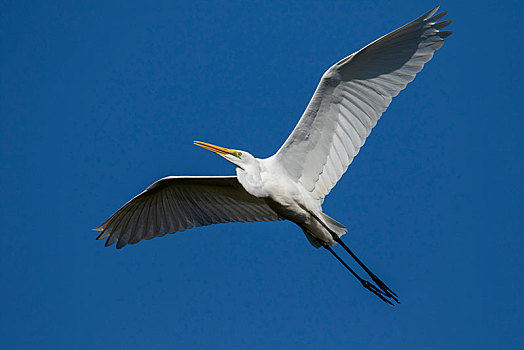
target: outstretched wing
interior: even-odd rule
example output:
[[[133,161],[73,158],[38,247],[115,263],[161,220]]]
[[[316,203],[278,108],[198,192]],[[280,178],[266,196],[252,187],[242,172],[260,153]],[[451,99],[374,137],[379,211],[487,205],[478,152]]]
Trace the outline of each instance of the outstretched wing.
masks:
[[[438,6],[412,22],[388,34],[335,64],[323,76],[305,112],[293,131],[280,149],[273,157],[288,173],[290,177],[299,182],[318,199],[324,198],[335,185],[359,151],[383,112],[387,109],[391,101],[415,76],[432,57],[435,51],[443,45],[444,39],[453,32],[440,30],[450,24],[450,20],[438,22],[447,12],[436,14]]]
[[[174,176],[160,179],[127,203],[102,224],[94,230],[103,232],[96,239],[103,239],[108,238],[105,245],[108,246],[118,241],[117,248],[121,248],[127,244],[134,244],[142,240],[162,236],[194,227],[222,223],[233,222],[278,221],[279,217],[263,200],[249,194],[240,184],[235,176],[221,177],[178,177]]]

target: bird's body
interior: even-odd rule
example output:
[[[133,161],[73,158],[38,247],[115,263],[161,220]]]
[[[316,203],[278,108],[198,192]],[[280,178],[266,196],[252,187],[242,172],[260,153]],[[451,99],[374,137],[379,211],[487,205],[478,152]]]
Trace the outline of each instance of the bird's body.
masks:
[[[290,180],[285,174],[285,169],[281,167],[279,162],[273,156],[265,159],[253,158],[253,166],[236,169],[237,179],[247,192],[256,197],[263,199],[271,209],[278,213],[279,217],[293,222],[301,227],[306,232],[308,232],[321,241],[334,246],[336,243],[331,235],[326,229],[315,220],[311,213],[315,214],[319,217],[323,216],[322,209],[322,200],[314,198],[309,191],[307,191],[301,183]],[[345,230],[338,235],[341,236]]]
[[[440,30],[452,21],[439,21],[447,12],[436,14],[438,7],[338,62],[325,72],[307,108],[296,127],[277,153],[267,159],[259,159],[244,151],[235,150],[197,141],[195,144],[218,154],[237,166],[236,177],[169,177],[159,180],[126,204],[95,230],[103,231],[97,239],[107,238],[106,246],[117,242],[117,248],[188,228],[226,222],[243,222],[289,220],[300,226],[313,246],[326,248],[369,290],[386,302],[397,301],[395,294],[362,263],[340,238],[348,229],[322,212],[322,205],[325,197],[345,172],[382,114],[396,95],[406,86],[432,57],[434,52],[443,45],[444,39],[452,33]],[[338,243],[346,250],[375,282],[376,286],[360,278],[330,247]]]

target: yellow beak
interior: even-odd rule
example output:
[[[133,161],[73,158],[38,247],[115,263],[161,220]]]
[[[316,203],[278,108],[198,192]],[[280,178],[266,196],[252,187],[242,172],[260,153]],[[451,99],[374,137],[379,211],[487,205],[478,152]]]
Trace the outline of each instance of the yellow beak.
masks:
[[[230,154],[235,155],[236,152],[237,154],[237,151],[222,147],[203,142],[198,141],[194,141],[194,144],[208,150],[218,154],[221,155]]]

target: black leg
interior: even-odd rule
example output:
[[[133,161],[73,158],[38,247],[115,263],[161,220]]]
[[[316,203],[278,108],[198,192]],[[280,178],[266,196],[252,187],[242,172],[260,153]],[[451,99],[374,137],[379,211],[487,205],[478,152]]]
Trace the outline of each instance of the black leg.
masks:
[[[374,274],[368,269],[365,265],[347,246],[334,231],[333,231],[317,216],[311,212],[309,213],[332,235],[333,239],[343,247],[351,256],[364,270],[372,279],[383,292],[384,295],[391,298],[399,304],[398,296],[388,287]]]
[[[398,296],[377,277],[374,273],[369,270],[365,264],[361,262],[361,261],[336,234],[333,239],[342,246],[351,256],[364,270],[371,278],[384,293],[387,296],[392,298],[398,303],[400,303],[397,298]]]
[[[373,293],[377,296],[383,301],[391,305],[394,305],[382,295],[383,293],[372,284],[370,282],[363,279],[352,269],[340,258],[330,246],[325,243],[322,243],[322,246],[327,250],[340,262],[355,276],[364,287]]]

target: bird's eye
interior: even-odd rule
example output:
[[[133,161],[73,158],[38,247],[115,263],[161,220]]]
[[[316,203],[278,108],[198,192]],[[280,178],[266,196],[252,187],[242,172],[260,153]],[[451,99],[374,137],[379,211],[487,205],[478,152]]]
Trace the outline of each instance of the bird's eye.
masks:
[[[242,156],[242,152],[237,152],[238,159],[239,158]]]

